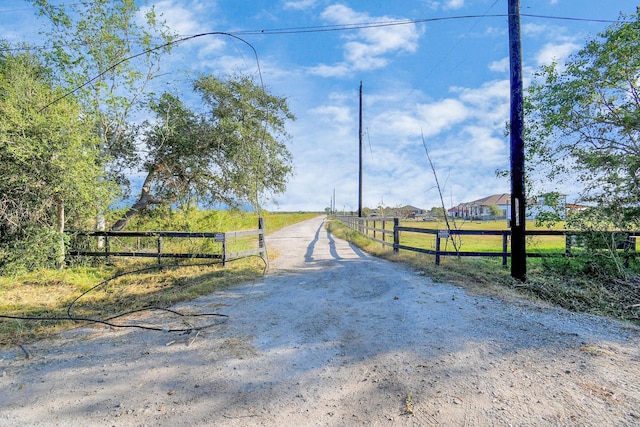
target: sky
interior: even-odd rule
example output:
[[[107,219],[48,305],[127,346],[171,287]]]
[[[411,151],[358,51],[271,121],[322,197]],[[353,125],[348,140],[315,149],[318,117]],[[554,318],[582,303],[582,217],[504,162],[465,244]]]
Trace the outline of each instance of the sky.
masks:
[[[359,88],[362,83],[362,203],[364,207],[396,207],[411,205],[425,209],[441,206],[440,191],[447,208],[510,190],[509,179],[496,176],[496,171],[509,168],[509,138],[505,133],[510,101],[507,0],[168,0],[139,2],[144,7],[154,6],[172,30],[183,36],[219,31],[238,35],[256,49],[257,59],[248,45],[226,36],[199,37],[178,45],[162,64],[161,85],[184,85],[195,72],[222,75],[240,72],[260,78],[271,93],[286,98],[296,119],[286,125],[290,137],[286,144],[293,157],[295,171],[285,192],[263,206],[270,211],[322,211],[333,203],[338,211],[358,210],[359,166]],[[521,26],[523,71],[525,86],[539,67],[554,61],[561,63],[619,18],[620,13],[633,14],[638,2],[627,0],[521,0]],[[43,23],[37,19],[34,8],[24,0],[3,0],[0,4],[0,37],[11,42],[33,41]],[[562,188],[547,188],[568,194],[568,203],[577,201],[579,189],[566,182]]]

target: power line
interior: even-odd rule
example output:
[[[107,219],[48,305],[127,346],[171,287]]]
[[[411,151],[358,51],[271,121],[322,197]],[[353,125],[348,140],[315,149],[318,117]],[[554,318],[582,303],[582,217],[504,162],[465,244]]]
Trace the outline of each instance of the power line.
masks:
[[[462,15],[445,17],[423,18],[385,21],[380,21],[322,26],[309,26],[269,29],[209,32],[200,34],[178,36],[182,41],[210,34],[223,34],[235,37],[251,35],[282,35],[348,31],[404,25],[413,25],[423,23],[470,19],[495,18],[508,18],[509,14],[484,14],[480,15]],[[538,19],[557,20],[599,23],[614,23],[618,20],[585,18],[530,14],[521,14],[521,17],[526,17]],[[55,46],[37,46],[34,47],[1,48],[0,51],[50,50]],[[165,46],[159,46],[155,49],[158,49]]]

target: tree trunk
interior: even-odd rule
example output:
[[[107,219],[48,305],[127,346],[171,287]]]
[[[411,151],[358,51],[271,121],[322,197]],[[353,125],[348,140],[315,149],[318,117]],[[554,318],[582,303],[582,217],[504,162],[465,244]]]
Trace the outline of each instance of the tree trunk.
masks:
[[[115,222],[111,228],[111,231],[120,231],[124,229],[130,220],[132,218],[144,210],[148,208],[149,205],[158,203],[158,201],[154,199],[151,193],[151,185],[155,174],[156,168],[152,167],[144,181],[141,191],[140,196],[136,202],[127,210],[122,218]]]
[[[56,231],[59,235],[59,244],[56,263],[56,267],[59,271],[64,267],[66,250],[65,245],[64,235],[65,223],[65,213],[64,202],[61,200],[56,200]]]

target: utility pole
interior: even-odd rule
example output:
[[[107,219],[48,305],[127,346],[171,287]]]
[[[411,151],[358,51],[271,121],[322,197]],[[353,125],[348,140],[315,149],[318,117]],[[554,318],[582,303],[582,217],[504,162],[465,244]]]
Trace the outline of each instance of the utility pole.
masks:
[[[331,213],[334,214],[336,213],[335,208],[335,187],[333,190],[332,200],[331,209]]]
[[[523,99],[522,66],[520,20],[520,0],[510,0],[508,5],[510,68],[510,94],[511,103],[510,126],[510,158],[511,180],[511,276],[525,282],[527,265],[526,258],[526,206],[524,172],[524,122]]]
[[[358,207],[358,217],[362,217],[362,200],[363,178],[363,160],[362,158],[363,146],[362,107],[362,97],[363,89],[361,80],[359,91],[359,184]]]

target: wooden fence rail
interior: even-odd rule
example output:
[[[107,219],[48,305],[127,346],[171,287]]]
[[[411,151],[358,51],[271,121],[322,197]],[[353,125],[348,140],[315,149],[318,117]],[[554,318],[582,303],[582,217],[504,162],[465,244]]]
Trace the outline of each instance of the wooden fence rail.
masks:
[[[453,229],[449,230],[402,226],[398,218],[382,218],[374,217],[362,218],[351,216],[339,216],[335,217],[351,229],[357,231],[371,239],[382,244],[393,248],[396,253],[400,250],[405,250],[434,255],[436,265],[440,264],[441,256],[472,257],[501,257],[503,265],[507,265],[507,260],[511,256],[509,242],[511,234],[511,230],[463,230]],[[442,239],[446,242],[454,237],[463,235],[478,236],[502,236],[501,250],[491,251],[460,251],[442,250]],[[573,249],[581,246],[581,242],[588,233],[580,231],[564,230],[531,230],[526,232],[526,236],[565,236],[565,248],[563,252],[546,253],[534,252],[528,252],[527,257],[548,257],[571,256]],[[623,250],[627,259],[635,255],[636,247],[636,239],[640,232],[636,231],[610,231],[611,239],[617,241],[617,248]],[[404,233],[416,233],[434,236],[434,249],[419,248],[403,244],[400,236]]]
[[[70,231],[66,232],[71,236],[71,249],[66,255],[73,256],[114,257],[148,257],[157,258],[159,264],[162,258],[205,259],[219,260],[224,264],[229,261],[252,255],[258,255],[263,256],[266,251],[264,240],[264,223],[262,218],[259,218],[258,229],[252,230],[217,232],[192,232],[170,231],[96,231],[88,232]],[[218,249],[218,253],[206,252],[164,252],[165,238],[180,239],[207,239],[215,244]],[[148,247],[143,250],[112,250],[112,244],[114,240],[123,238],[154,239],[153,249]],[[234,239],[257,236],[257,242],[253,244],[254,248],[239,250],[231,253],[229,242]],[[95,241],[94,250],[88,250],[86,241]]]

